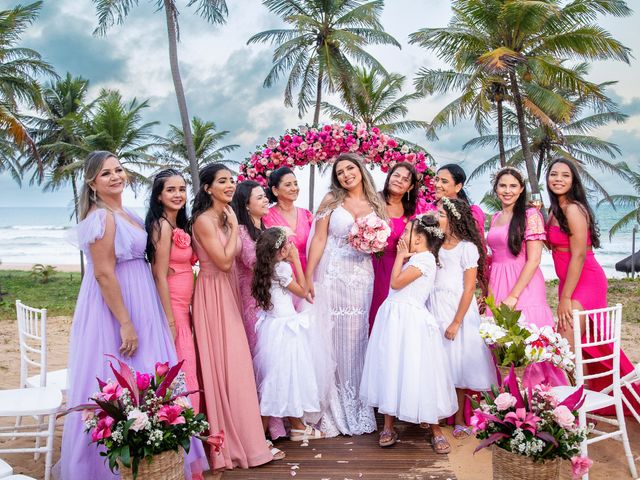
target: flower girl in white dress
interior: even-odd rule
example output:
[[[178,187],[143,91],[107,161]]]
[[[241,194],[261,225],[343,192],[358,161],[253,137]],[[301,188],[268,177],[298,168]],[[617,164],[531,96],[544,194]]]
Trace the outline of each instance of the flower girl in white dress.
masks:
[[[378,311],[368,345],[360,391],[360,398],[370,406],[378,407],[378,411],[385,414],[384,428],[379,437],[379,444],[383,447],[394,445],[398,436],[393,426],[396,417],[406,422],[431,424],[433,449],[438,453],[448,453],[451,449],[438,424],[439,420],[455,413],[458,407],[455,389],[440,330],[435,318],[427,309],[425,304],[433,289],[437,266],[437,259],[432,252],[436,252],[444,236],[438,225],[438,219],[430,215],[425,215],[408,223],[398,244],[396,257],[391,276],[390,293]]]
[[[440,227],[445,235],[443,244],[439,251],[439,259],[442,267],[437,272],[434,290],[429,302],[429,308],[440,324],[456,388],[459,408],[455,416],[455,425],[453,436],[458,439],[465,438],[473,432],[465,425],[464,410],[466,390],[487,391],[497,382],[495,364],[489,349],[485,344],[479,333],[479,327],[481,320],[475,293],[478,284],[484,291],[485,279],[485,258],[484,247],[469,206],[462,200],[442,197],[438,209]]]
[[[294,306],[293,295],[305,298],[306,288],[298,251],[287,239],[287,231],[277,226],[263,231],[256,241],[256,259],[251,291],[260,310],[256,327],[257,340],[254,361],[254,366],[257,382],[260,407],[264,427],[267,428],[269,417],[288,417],[291,424],[290,439],[294,441],[303,441],[325,437],[322,432],[303,422],[302,415],[320,412],[320,398],[311,353],[311,342],[309,334],[309,316],[303,312],[297,312]]]

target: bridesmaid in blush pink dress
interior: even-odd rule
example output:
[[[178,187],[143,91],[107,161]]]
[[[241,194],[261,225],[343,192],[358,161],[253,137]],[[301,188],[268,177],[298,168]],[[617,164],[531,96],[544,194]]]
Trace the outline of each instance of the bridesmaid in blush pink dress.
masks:
[[[608,282],[604,271],[594,256],[593,249],[600,246],[599,236],[594,214],[588,203],[585,191],[577,170],[573,164],[563,159],[556,159],[551,164],[547,172],[547,188],[549,193],[551,214],[547,226],[548,241],[551,248],[556,272],[559,278],[558,292],[559,302],[557,310],[558,318],[558,330],[573,346],[572,309],[589,310],[607,307]],[[611,344],[607,344],[583,349],[585,358],[601,357],[612,353]],[[621,349],[620,354],[620,375],[624,376],[634,371],[634,366]],[[611,375],[590,380],[589,388],[598,391],[611,385]],[[602,363],[587,363],[590,374],[602,373],[612,368],[609,360]],[[637,412],[640,408],[637,400],[624,388],[623,393],[635,408]],[[603,415],[616,415],[612,406],[596,412]],[[635,386],[636,394],[640,395],[640,387]],[[625,413],[629,413],[625,405]]]
[[[262,220],[267,213],[269,202],[265,190],[258,182],[248,180],[238,184],[232,203],[232,207],[238,219],[238,231],[240,250],[236,264],[238,273],[244,325],[252,357],[255,358],[257,335],[255,326],[257,321],[258,308],[255,300],[251,293],[251,287],[256,259],[255,251],[257,238],[265,228]],[[268,426],[271,439],[287,436],[282,418],[270,417]]]
[[[303,271],[306,271],[306,265],[307,261],[306,252],[307,243],[313,219],[312,213],[303,208],[297,207],[293,204],[297,199],[300,191],[296,177],[292,170],[287,167],[281,167],[270,174],[267,193],[269,197],[269,201],[275,203],[263,219],[264,224],[266,228],[280,226],[288,228],[293,232],[289,239],[296,247],[299,253]]]
[[[148,235],[146,254],[148,260],[151,264],[155,282],[174,340],[179,361],[184,360],[182,368],[189,391],[195,391],[189,397],[195,411],[200,412],[200,399],[197,369],[198,364],[192,329],[191,314],[191,305],[194,287],[194,279],[192,267],[193,253],[191,238],[188,233],[188,219],[186,213],[186,182],[180,173],[173,169],[166,169],[156,175],[153,182],[145,224]]]
[[[391,234],[383,255],[379,257],[373,256],[372,261],[374,272],[374,280],[372,301],[369,313],[369,333],[373,327],[377,312],[389,293],[391,274],[393,266],[397,253],[397,244],[404,231],[408,220],[412,218],[416,212],[417,198],[417,191],[416,186],[418,179],[415,168],[409,163],[402,162],[397,164],[388,172],[381,195],[385,203],[391,229]]]
[[[201,186],[194,200],[193,209],[193,233],[194,247],[200,262],[200,270],[196,283],[193,304],[193,319],[201,365],[206,412],[211,432],[223,430],[225,434],[225,442],[219,455],[211,451],[211,465],[216,470],[254,467],[284,456],[283,452],[271,448],[265,438],[260,415],[251,354],[244,329],[235,259],[239,251],[237,218],[229,205],[235,191],[235,183],[231,172],[222,164],[214,163],[203,168],[199,174]]]

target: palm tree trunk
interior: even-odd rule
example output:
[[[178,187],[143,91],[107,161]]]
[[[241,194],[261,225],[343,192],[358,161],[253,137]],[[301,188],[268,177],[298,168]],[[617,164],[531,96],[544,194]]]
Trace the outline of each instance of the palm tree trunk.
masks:
[[[178,104],[186,149],[190,167],[192,184],[194,195],[199,189],[198,163],[196,157],[186,99],[179,70],[177,50],[177,36],[175,20],[173,13],[173,6],[171,0],[164,0],[164,8],[166,17],[168,37],[170,67]]]
[[[541,148],[538,159],[537,170],[537,176],[539,180],[541,178],[543,163],[544,165],[545,153],[546,153],[545,148]]]
[[[503,169],[506,165],[506,156],[504,146],[504,137],[503,114],[503,100],[497,100],[497,117],[498,141],[499,153],[500,161],[500,165]]]
[[[533,193],[539,193],[538,179],[529,144],[526,128],[525,118],[522,99],[519,88],[515,72],[512,69],[509,73],[511,90],[513,95],[513,99],[516,110],[519,134],[529,181],[532,194]]]
[[[313,122],[313,127],[318,127],[320,114],[322,91],[323,77],[323,73],[321,65],[318,73],[316,99]],[[312,213],[314,210],[315,177],[316,166],[311,164],[310,168],[309,187],[309,209]]]
[[[73,193],[74,205],[74,213],[76,224],[79,222],[78,201],[78,190],[76,178],[75,173],[71,173],[71,180]],[[80,248],[80,256],[81,278],[84,278],[85,269],[83,252]]]

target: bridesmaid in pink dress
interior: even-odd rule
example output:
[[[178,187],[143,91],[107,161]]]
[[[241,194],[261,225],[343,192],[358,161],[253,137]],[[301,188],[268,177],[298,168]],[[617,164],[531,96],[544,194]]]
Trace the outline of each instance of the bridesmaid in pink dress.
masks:
[[[265,228],[263,219],[268,212],[269,202],[264,188],[257,182],[248,180],[238,184],[231,204],[238,220],[238,231],[240,250],[236,263],[238,274],[243,315],[243,321],[252,358],[254,358],[257,339],[255,327],[257,319],[258,308],[254,298],[251,293],[251,286],[253,279],[253,272],[256,259],[255,246],[258,237]],[[272,440],[286,436],[286,432],[282,418],[269,417],[268,429]]]
[[[242,319],[241,304],[235,260],[239,252],[237,217],[229,205],[235,191],[235,182],[230,170],[222,164],[214,163],[203,168],[199,174],[201,186],[194,200],[192,221],[194,246],[200,262],[200,270],[196,283],[193,304],[193,320],[200,357],[207,419],[212,432],[223,430],[225,434],[225,442],[220,454],[211,453],[211,465],[214,470],[252,467],[264,464],[275,458],[283,458],[283,452],[272,450],[265,438],[260,415],[252,360]]]
[[[418,179],[415,168],[410,163],[402,162],[397,164],[388,172],[381,195],[385,202],[387,214],[391,228],[391,234],[383,255],[379,257],[373,256],[372,260],[374,272],[373,296],[369,313],[369,333],[373,327],[377,312],[389,293],[391,274],[397,252],[397,244],[404,231],[407,221],[413,217],[416,212],[417,198],[417,191],[416,186]]]
[[[557,310],[559,331],[573,346],[572,309],[589,310],[607,307],[607,297],[608,283],[606,275],[594,256],[593,248],[599,248],[600,244],[599,235],[593,212],[589,206],[584,188],[576,168],[572,163],[562,158],[553,160],[547,172],[547,188],[549,193],[551,214],[547,226],[547,237],[551,249],[556,272],[559,278],[559,302]],[[603,345],[598,347],[591,347],[583,350],[586,358],[600,356],[611,353],[611,345]],[[635,370],[634,366],[621,349],[620,360],[621,377]],[[611,384],[610,376],[606,376],[591,380],[590,388],[599,391]],[[592,363],[587,365],[591,373],[599,373],[610,369],[611,364]],[[624,393],[637,410],[639,404],[625,389]],[[615,411],[611,408],[598,412],[605,415],[613,415]],[[636,392],[640,395],[640,388],[636,387]]]
[[[262,219],[266,228],[277,226],[289,228],[293,232],[289,239],[296,247],[299,253],[302,267],[305,272],[307,263],[306,250],[307,242],[313,219],[312,213],[302,207],[297,207],[293,204],[297,199],[300,191],[296,177],[292,170],[286,166],[273,171],[269,177],[268,190],[269,201],[276,204],[269,208],[268,214]]]
[[[446,164],[438,169],[434,180],[435,194],[436,200],[445,197],[452,199],[458,198],[470,205],[471,211],[482,239],[484,240],[485,236],[485,214],[478,205],[472,204],[464,189],[466,181],[466,174],[462,168],[456,164]]]
[[[503,303],[511,308],[522,312],[526,321],[539,327],[546,326],[555,327],[555,321],[546,299],[546,289],[543,275],[539,267],[544,242],[546,239],[544,221],[540,212],[534,208],[527,208],[527,196],[526,187],[521,172],[511,167],[507,167],[497,172],[492,189],[502,203],[502,209],[493,216],[487,238],[487,243],[492,253],[492,265],[489,281],[489,288],[497,304]]]
[[[186,182],[180,173],[173,169],[166,169],[156,175],[153,182],[145,224],[148,236],[146,253],[147,259],[151,264],[155,283],[175,342],[178,359],[184,361],[182,368],[188,389],[192,391],[200,390],[197,372],[197,357],[192,330],[191,313],[191,304],[194,287],[194,278],[192,269],[193,251],[191,245],[191,238],[188,233],[188,220],[186,212]],[[198,391],[189,396],[195,412],[200,412],[200,395]]]

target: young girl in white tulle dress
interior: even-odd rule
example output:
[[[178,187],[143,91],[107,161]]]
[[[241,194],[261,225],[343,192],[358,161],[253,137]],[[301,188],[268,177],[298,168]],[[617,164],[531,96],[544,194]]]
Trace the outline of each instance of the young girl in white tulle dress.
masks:
[[[458,407],[455,389],[438,323],[425,304],[433,289],[437,266],[437,250],[444,237],[435,216],[425,215],[408,223],[398,243],[396,259],[392,269],[390,294],[378,310],[367,348],[363,375],[360,387],[360,396],[363,401],[385,415],[384,428],[379,437],[379,446],[386,447],[396,443],[398,435],[394,428],[395,417],[407,422],[432,424],[432,446],[437,453],[448,453],[451,449],[438,424],[439,420],[455,413]]]
[[[305,312],[296,312],[293,295],[305,298],[306,291],[305,282],[298,251],[288,239],[286,229],[275,227],[262,232],[256,242],[256,261],[251,289],[257,305],[260,309],[255,327],[257,336],[254,360],[254,366],[257,382],[260,407],[265,431],[268,425],[269,417],[288,418],[291,424],[290,439],[294,441],[304,441],[324,437],[320,431],[303,422],[302,417],[306,414],[320,413],[319,391],[312,360],[309,327],[310,318]]]
[[[487,391],[497,382],[495,366],[490,351],[479,334],[479,327],[481,320],[475,293],[477,286],[486,291],[485,260],[484,246],[468,204],[462,200],[442,198],[439,202],[438,215],[440,226],[445,235],[443,244],[439,251],[439,260],[442,267],[437,271],[434,289],[429,302],[429,309],[438,321],[444,337],[444,343],[451,369],[458,399],[458,407],[454,420],[455,425],[453,435],[457,439],[465,438],[473,433],[465,422],[464,409],[467,390],[480,391]]]

